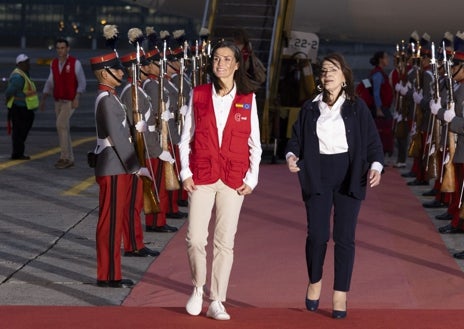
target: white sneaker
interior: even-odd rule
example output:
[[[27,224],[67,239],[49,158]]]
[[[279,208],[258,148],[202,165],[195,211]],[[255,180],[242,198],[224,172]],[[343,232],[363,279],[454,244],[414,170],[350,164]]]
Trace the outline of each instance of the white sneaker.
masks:
[[[186,305],[186,311],[191,315],[196,316],[200,314],[202,310],[203,298],[203,287],[194,287],[194,288],[193,292],[188,301]]]
[[[230,320],[230,316],[226,311],[225,307],[222,305],[221,301],[213,301],[209,306],[209,307],[206,314],[208,318],[209,317],[218,320]]]
[[[406,163],[403,163],[399,162],[395,164],[394,167],[397,168],[404,168],[406,167]]]

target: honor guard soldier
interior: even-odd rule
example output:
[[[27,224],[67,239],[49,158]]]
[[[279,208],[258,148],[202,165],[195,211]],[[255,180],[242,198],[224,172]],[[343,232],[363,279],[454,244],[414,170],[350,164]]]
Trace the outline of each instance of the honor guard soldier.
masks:
[[[165,45],[172,45],[172,39],[168,31],[161,31],[160,34],[162,44],[158,45],[163,48],[161,61],[161,65],[164,65],[165,73],[163,78],[165,90],[169,98],[169,105],[166,109],[166,113],[163,120],[167,120],[169,133],[169,140],[170,148],[175,160],[175,168],[177,176],[179,176],[179,167],[178,144],[180,141],[180,132],[175,120],[179,110],[178,105],[178,99],[179,91],[176,85],[172,81],[172,76],[177,73],[176,67],[171,63],[178,60]],[[169,208],[166,215],[169,218],[179,219],[186,218],[188,214],[179,210],[178,201],[181,193],[180,186],[178,190],[168,190],[169,202]]]
[[[451,160],[446,163],[442,163],[441,167],[442,171],[440,179],[440,185],[422,194],[425,195],[435,196],[435,199],[442,200],[447,203],[449,209],[457,209],[458,200],[454,195],[456,183],[455,180],[454,165]],[[453,89],[456,84],[453,79],[448,77],[446,71],[447,66],[445,62],[450,59],[454,51],[454,36],[450,31],[446,31],[440,44],[440,48],[437,55],[439,63],[440,84],[440,94],[442,107],[446,108],[449,86],[448,88],[449,83],[453,83]],[[448,145],[455,145],[455,134],[448,129],[449,123],[443,120],[442,121],[442,136],[441,134],[443,148],[441,152],[448,152],[444,155],[443,159],[450,155],[450,149]],[[452,216],[447,210],[441,214],[435,216],[435,219],[440,220],[451,220]]]
[[[435,163],[437,164],[436,168],[437,174],[432,189],[421,194],[424,196],[434,196],[434,201],[427,203],[427,207],[435,207],[433,208],[443,207],[450,203],[451,199],[451,191],[449,186],[454,186],[454,181],[452,184],[447,182],[449,176],[444,176],[445,166],[442,160],[447,156],[443,153],[444,148],[442,146],[449,142],[447,131],[448,122],[441,120],[436,120],[436,116],[432,115],[436,122],[433,126],[438,128],[438,136],[436,136],[439,140],[434,144],[438,147],[434,147],[437,157],[435,158],[433,154],[429,157],[429,168],[434,168]],[[445,66],[443,62],[443,51],[448,51],[449,55],[453,49],[453,34],[449,32],[446,32],[439,44],[433,48],[437,50],[434,55],[435,60],[432,64],[435,68],[433,68],[434,76],[437,80],[434,84],[434,93],[438,91],[438,95],[434,95],[434,98],[439,96],[442,101],[442,105],[445,105],[448,89],[445,87],[448,82],[445,73]],[[439,220],[447,220],[451,218],[447,211],[443,214],[434,217]],[[432,139],[436,138],[435,137],[432,131]]]
[[[430,36],[425,32],[419,42],[416,49],[415,60],[416,60],[413,77],[413,91],[414,111],[413,115],[414,119],[413,126],[412,137],[409,154],[414,158],[413,171],[416,175],[415,180],[407,183],[409,186],[424,185],[428,185],[428,178],[425,168],[425,161],[423,161],[424,151],[427,138],[427,133],[430,113],[429,104],[432,94],[433,76],[431,72],[430,63],[431,54],[430,47]]]
[[[160,69],[159,65],[160,57],[160,53],[154,45],[151,50],[147,51],[146,58],[148,62],[148,66],[143,66],[143,70],[148,73],[149,78],[144,81],[142,85],[144,90],[148,95],[152,105],[154,123],[148,125],[149,131],[156,131],[154,139],[147,140],[150,164],[153,171],[158,191],[160,203],[160,212],[153,214],[145,214],[146,226],[146,231],[150,232],[169,233],[177,231],[177,228],[167,224],[166,215],[166,211],[170,208],[168,192],[166,188],[166,181],[167,183],[166,172],[163,168],[168,163],[172,165],[175,160],[170,152],[163,150],[161,143],[162,125],[160,115],[160,88],[159,79]],[[162,101],[167,103],[167,97]],[[170,179],[177,179],[175,177]]]
[[[451,203],[448,208],[448,212],[451,217],[451,223],[439,228],[439,232],[443,234],[449,234],[464,233],[464,209],[462,201],[462,196],[464,177],[464,136],[461,134],[464,129],[463,107],[464,101],[464,33],[458,32],[454,38],[454,55],[450,52],[451,59],[447,55],[447,60],[444,65],[448,65],[447,74],[451,83],[453,78],[456,82],[453,88],[453,83],[448,84],[448,94],[446,102],[446,107],[443,107],[440,100],[430,103],[432,113],[436,113],[439,118],[449,123],[448,127],[449,131],[454,132],[457,137],[457,141],[454,154],[451,154],[450,159],[454,164],[455,186],[455,191],[451,197]],[[454,254],[455,258],[464,259],[464,252]],[[449,144],[451,152],[452,144]]]
[[[189,59],[189,48],[186,39],[184,30],[177,30],[173,32],[174,40],[172,44],[170,65],[174,68],[175,72],[171,76],[171,80],[174,85],[178,86],[178,90],[180,90],[181,83],[179,79],[183,78],[182,93],[182,105],[178,100],[178,104],[179,110],[183,105],[187,106],[192,88],[191,80],[186,73],[186,69]],[[185,116],[185,113],[181,115]],[[180,95],[179,98],[180,101]]]
[[[122,90],[120,98],[126,109],[129,123],[134,140],[143,144],[138,146],[143,150],[143,154],[139,155],[139,162],[141,157],[145,167],[147,147],[146,141],[154,139],[155,131],[149,132],[146,124],[152,120],[151,104],[147,95],[140,86],[142,82],[148,78],[148,74],[141,69],[139,74],[134,74],[133,68],[137,66],[137,52],[133,52],[121,57],[121,61],[128,74],[128,82]],[[123,228],[124,244],[125,256],[137,256],[141,257],[150,256],[154,257],[159,255],[158,251],[147,248],[144,243],[143,233],[143,229],[141,221],[141,213],[144,206],[144,197],[143,182],[139,179],[133,181],[131,200],[131,212]],[[133,86],[137,86],[137,97],[138,103],[136,108],[135,108],[132,90]],[[146,64],[146,60],[142,54],[139,54],[140,65]],[[134,118],[140,113],[142,119],[136,123]],[[135,135],[139,133],[143,135],[143,139],[137,140]],[[154,187],[155,182],[153,180],[153,193],[156,194]],[[138,81],[134,81],[134,77],[139,77]],[[151,175],[154,173],[150,170]],[[156,179],[154,175],[152,179]]]
[[[173,42],[171,48],[171,53],[169,57],[169,63],[175,71],[171,75],[171,82],[176,86],[178,91],[177,104],[177,111],[175,115],[175,120],[179,134],[182,131],[185,114],[189,103],[192,86],[191,81],[186,71],[189,55],[189,48],[186,39],[184,30],[177,30],[173,32]],[[188,194],[184,189],[180,189],[177,204],[184,207],[188,206]],[[180,168],[180,162],[177,162],[177,167]],[[177,161],[179,158],[178,153],[176,157]],[[177,147],[175,149],[177,153]]]
[[[394,126],[394,135],[396,140],[397,150],[397,160],[393,167],[402,168],[406,167],[406,162],[409,136],[411,121],[411,110],[412,106],[410,100],[407,96],[408,87],[407,74],[411,68],[411,64],[409,60],[409,55],[407,51],[407,45],[402,41],[401,46],[397,44],[397,51],[395,55],[395,67],[391,72],[389,76],[390,81],[395,90],[395,101],[393,117],[395,121]]]
[[[413,121],[415,118],[414,111],[415,113],[415,104],[413,98],[414,85],[419,67],[419,61],[416,49],[419,43],[420,37],[417,31],[413,31],[409,37],[407,49],[407,67],[406,80],[403,84],[395,86],[395,90],[399,91],[400,95],[402,95],[405,108],[404,111],[408,117],[408,133],[406,139],[402,141],[406,143],[406,152],[409,157],[412,157],[412,149],[410,145],[412,139],[408,137],[413,135],[411,131],[414,125]],[[416,162],[414,160],[410,171],[402,174],[402,177],[411,178],[416,177],[418,168]]]
[[[432,71],[431,60],[432,57],[430,36],[425,32],[420,41],[421,66],[422,70],[421,81],[421,92],[418,96],[417,90],[413,95],[415,103],[421,111],[422,123],[421,129],[423,138],[423,148],[421,157],[418,161],[420,173],[416,181],[410,182],[409,185],[421,185],[420,182],[427,182],[431,179],[435,179],[440,177],[440,173],[438,172],[439,166],[437,163],[440,156],[438,155],[440,146],[440,122],[435,115],[431,115],[429,102],[434,98],[434,83],[435,79]],[[432,200],[434,201],[422,203],[425,208],[442,208],[447,206],[442,200]]]
[[[96,235],[97,259],[97,285],[101,287],[129,287],[133,285],[132,280],[122,278],[121,269],[121,243],[123,226],[130,213],[131,190],[133,185],[133,180],[140,176],[151,177],[146,167],[142,167],[137,158],[125,108],[116,94],[115,88],[121,85],[124,73],[116,52],[112,53],[96,57],[90,59],[91,67],[98,81],[98,92],[95,104],[95,113],[97,137],[97,145],[94,152],[97,158],[94,164],[96,180],[99,186],[99,216]],[[115,32],[117,38],[117,30],[113,25]]]

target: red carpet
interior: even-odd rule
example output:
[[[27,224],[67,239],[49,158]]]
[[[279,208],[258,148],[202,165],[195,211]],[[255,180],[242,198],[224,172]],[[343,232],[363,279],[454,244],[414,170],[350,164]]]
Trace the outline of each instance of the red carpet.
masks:
[[[9,306],[0,308],[1,329],[10,329],[122,329],[219,329],[306,329],[311,328],[328,329],[437,329],[462,328],[462,318],[456,311],[434,310],[423,311],[417,310],[383,310],[350,309],[348,317],[343,320],[332,320],[328,311],[324,310],[318,313],[311,313],[301,309],[269,308],[228,308],[233,320],[220,322],[202,317],[192,317],[186,314],[183,308],[113,307],[33,307]]]
[[[304,310],[305,291],[307,284],[304,255],[305,231],[305,215],[296,175],[290,174],[284,165],[262,165],[260,183],[255,192],[245,200],[236,241],[235,260],[226,306],[232,317],[231,321],[221,322],[208,319],[203,315],[194,318],[185,313],[184,306],[192,289],[185,249],[185,226],[173,238],[131,293],[121,307],[29,307],[13,306],[0,308],[0,328],[139,328],[238,328],[243,329],[274,328],[278,329],[295,328],[451,328],[463,327],[460,312],[464,307],[464,275],[447,250],[426,212],[395,169],[390,169],[384,174],[381,186],[369,190],[360,214],[357,236],[357,251],[351,291],[348,295],[348,319],[336,321],[330,318],[333,264],[333,249],[331,244],[327,253],[320,312],[311,313]]]
[[[350,310],[357,309],[464,309],[464,275],[447,250],[426,212],[395,169],[390,169],[384,174],[381,186],[369,190],[360,214],[357,236],[357,252],[351,290],[348,296]],[[228,305],[240,307],[275,308],[303,308],[307,281],[304,257],[305,227],[305,215],[296,176],[289,173],[284,165],[262,165],[260,184],[254,193],[245,200],[236,243],[236,256],[228,294]],[[135,288],[123,304],[126,306],[183,307],[192,289],[185,250],[185,227],[183,227],[151,267],[142,281]],[[330,310],[333,272],[333,249],[329,247],[326,259],[321,307]]]

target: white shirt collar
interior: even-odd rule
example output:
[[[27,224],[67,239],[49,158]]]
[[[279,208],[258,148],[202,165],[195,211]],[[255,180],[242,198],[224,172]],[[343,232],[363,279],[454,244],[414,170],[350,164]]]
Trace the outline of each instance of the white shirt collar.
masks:
[[[214,98],[215,97],[226,97],[235,98],[236,90],[236,86],[234,82],[234,85],[232,89],[228,94],[224,96],[220,96],[216,91],[214,87],[214,84],[212,84],[212,89]]]
[[[338,106],[346,100],[346,96],[344,91],[337,100],[333,106]],[[320,101],[325,104],[327,103],[323,102],[323,93],[319,93],[313,100],[313,102],[317,102]]]

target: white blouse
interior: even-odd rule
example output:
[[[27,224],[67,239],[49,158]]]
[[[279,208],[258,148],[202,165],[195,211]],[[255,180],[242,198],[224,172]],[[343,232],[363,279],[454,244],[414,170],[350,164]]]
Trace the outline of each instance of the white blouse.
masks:
[[[331,107],[326,103],[322,101],[322,94],[320,94],[312,101],[317,102],[320,111],[320,115],[317,121],[317,135],[319,139],[319,144],[320,154],[336,154],[348,152],[348,145],[345,131],[345,127],[343,119],[341,115],[341,107],[345,100],[345,95],[343,94],[339,97],[332,107]]]

